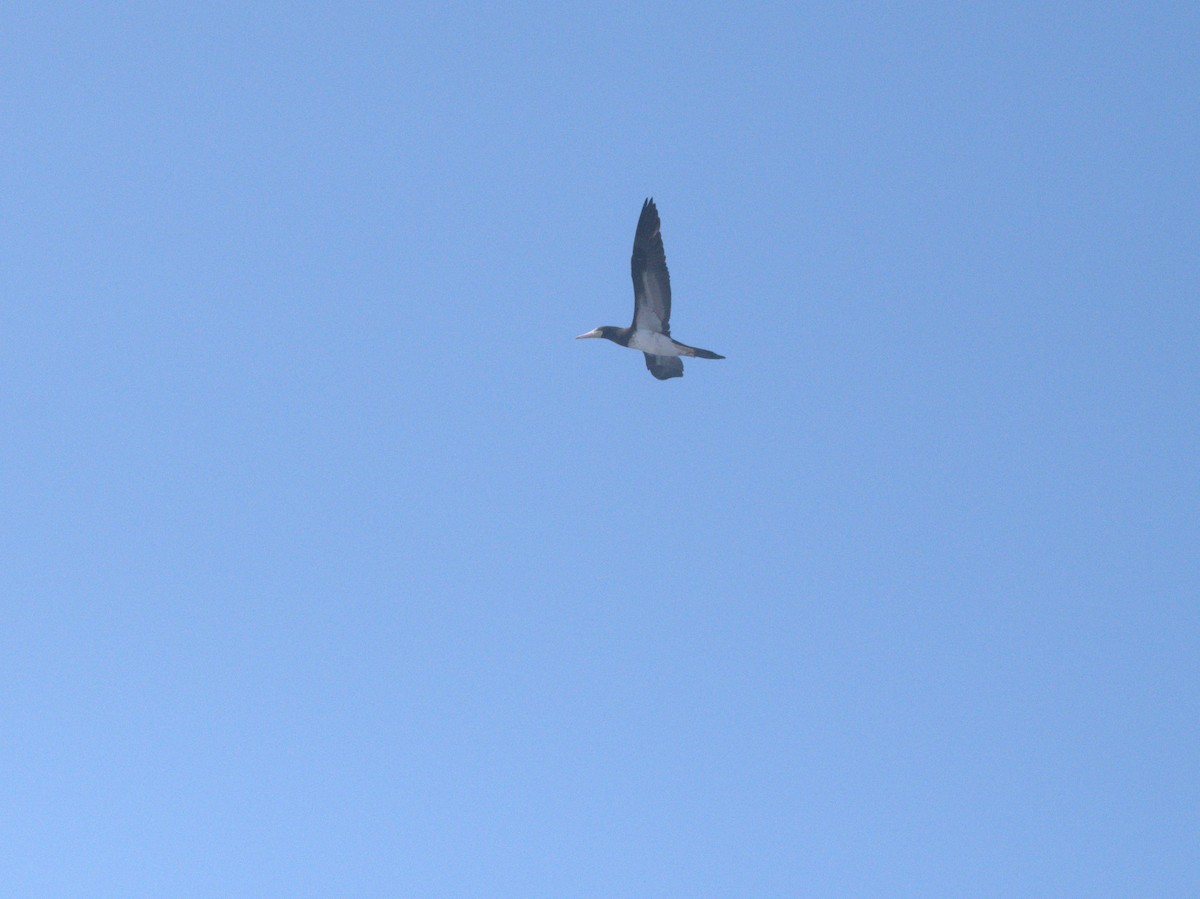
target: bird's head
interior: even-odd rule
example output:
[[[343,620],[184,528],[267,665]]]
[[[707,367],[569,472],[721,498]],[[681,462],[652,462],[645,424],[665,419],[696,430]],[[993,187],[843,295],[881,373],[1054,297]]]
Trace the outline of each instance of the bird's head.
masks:
[[[603,338],[613,340],[618,329],[614,326],[601,326],[583,334],[578,335],[576,339],[595,338]]]

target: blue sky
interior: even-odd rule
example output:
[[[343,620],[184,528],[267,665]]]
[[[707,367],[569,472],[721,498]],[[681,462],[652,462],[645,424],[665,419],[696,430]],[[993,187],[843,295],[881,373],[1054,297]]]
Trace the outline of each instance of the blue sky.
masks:
[[[0,496],[4,505],[0,575],[0,879],[6,895],[754,896],[839,895],[1184,895],[1199,892],[1200,532],[1197,10],[1184,4],[618,5],[16,5],[0,13]],[[728,356],[660,384],[631,351],[573,335],[630,319],[629,249],[645,196],[658,200],[675,295],[674,334]]]

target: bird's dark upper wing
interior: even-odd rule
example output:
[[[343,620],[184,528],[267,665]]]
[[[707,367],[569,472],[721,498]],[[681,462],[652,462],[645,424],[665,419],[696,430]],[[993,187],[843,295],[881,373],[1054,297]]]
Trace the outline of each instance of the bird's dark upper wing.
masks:
[[[644,353],[647,369],[658,379],[663,380],[683,376],[683,363],[681,358],[677,356],[663,356]]]
[[[669,335],[669,321],[671,309],[671,290],[663,242],[660,231],[660,220],[653,198],[645,201],[637,226],[631,261],[631,272],[634,286],[635,302],[632,328],[661,332]]]

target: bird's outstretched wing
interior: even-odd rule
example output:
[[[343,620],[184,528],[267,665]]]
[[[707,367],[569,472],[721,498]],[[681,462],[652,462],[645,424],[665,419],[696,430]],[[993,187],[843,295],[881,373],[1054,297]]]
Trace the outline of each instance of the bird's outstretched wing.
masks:
[[[632,325],[634,329],[657,331],[669,335],[669,321],[671,309],[671,289],[663,242],[660,231],[660,219],[654,202],[651,197],[645,201],[637,226],[631,261],[631,271],[635,296],[635,307]]]
[[[683,364],[682,359],[676,356],[663,356],[644,353],[647,369],[658,379],[663,380],[683,376]]]

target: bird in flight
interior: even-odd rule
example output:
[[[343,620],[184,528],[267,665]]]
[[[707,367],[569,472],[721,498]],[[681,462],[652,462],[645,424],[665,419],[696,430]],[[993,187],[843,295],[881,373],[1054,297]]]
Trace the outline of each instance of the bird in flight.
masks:
[[[635,234],[631,263],[635,302],[633,322],[629,327],[601,326],[576,338],[603,338],[644,353],[647,368],[655,378],[662,380],[683,376],[683,356],[711,359],[726,358],[713,352],[677,342],[670,335],[671,291],[658,211],[652,198],[644,202]]]

